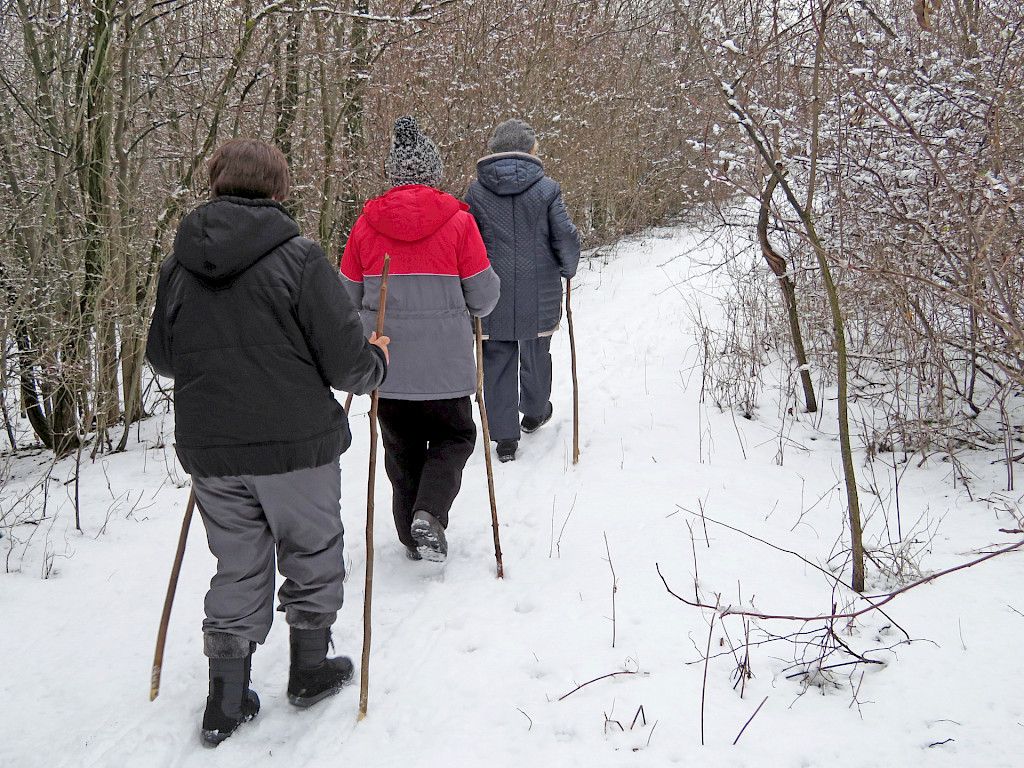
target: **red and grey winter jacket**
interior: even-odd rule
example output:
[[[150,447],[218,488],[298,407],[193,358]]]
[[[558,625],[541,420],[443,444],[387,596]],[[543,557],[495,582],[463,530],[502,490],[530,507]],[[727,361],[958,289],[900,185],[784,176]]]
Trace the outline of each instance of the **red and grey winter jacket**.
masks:
[[[343,281],[359,310],[367,333],[375,329],[384,254],[391,256],[384,335],[391,337],[389,374],[380,391],[382,397],[406,400],[450,399],[471,395],[476,389],[473,332],[470,315],[482,317],[490,313],[499,300],[499,281],[489,262],[477,224],[464,203],[430,186],[403,185],[367,202],[350,235],[341,263]]]

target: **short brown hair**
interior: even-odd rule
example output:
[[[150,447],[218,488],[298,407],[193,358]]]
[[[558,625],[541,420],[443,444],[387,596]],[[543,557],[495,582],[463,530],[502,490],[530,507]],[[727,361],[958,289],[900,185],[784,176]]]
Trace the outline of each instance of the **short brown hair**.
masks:
[[[228,141],[217,149],[207,164],[211,191],[213,196],[229,195],[250,198],[271,198],[284,201],[289,191],[289,172],[287,160],[279,149],[265,142],[253,139],[238,138]]]

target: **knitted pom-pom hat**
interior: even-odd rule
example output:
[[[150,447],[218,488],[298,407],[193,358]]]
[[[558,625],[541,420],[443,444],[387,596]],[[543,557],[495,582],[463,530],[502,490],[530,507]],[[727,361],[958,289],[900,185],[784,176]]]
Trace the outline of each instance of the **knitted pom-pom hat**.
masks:
[[[436,145],[422,133],[415,118],[411,116],[402,116],[395,122],[391,149],[385,161],[385,172],[388,182],[392,186],[418,184],[435,187],[439,187],[443,171],[443,164]]]

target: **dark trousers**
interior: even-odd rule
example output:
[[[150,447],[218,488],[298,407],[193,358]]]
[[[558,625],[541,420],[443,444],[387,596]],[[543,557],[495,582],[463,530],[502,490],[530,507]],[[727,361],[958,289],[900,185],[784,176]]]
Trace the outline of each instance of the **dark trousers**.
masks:
[[[519,413],[534,418],[542,418],[546,415],[552,387],[552,360],[550,352],[551,336],[546,336],[530,340],[518,341],[484,341],[484,370],[485,400],[491,437],[495,441],[520,439],[521,434]]]
[[[380,398],[378,414],[385,454],[385,467],[393,488],[393,513],[400,542],[410,547],[416,546],[410,532],[414,513],[420,510],[428,512],[438,519],[442,526],[447,527],[449,511],[460,489],[463,470],[474,449],[476,433],[469,396],[455,399],[415,401]]]

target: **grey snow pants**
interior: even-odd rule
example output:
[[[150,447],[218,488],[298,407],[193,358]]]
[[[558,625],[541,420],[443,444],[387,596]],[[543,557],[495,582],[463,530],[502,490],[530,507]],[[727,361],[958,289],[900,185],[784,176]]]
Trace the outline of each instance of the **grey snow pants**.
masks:
[[[493,441],[518,440],[521,435],[519,413],[537,419],[546,416],[552,386],[552,360],[550,352],[551,336],[545,336],[534,339],[519,341],[484,341],[484,372],[485,400],[491,437]]]
[[[261,644],[266,638],[272,624],[276,550],[277,567],[286,579],[277,594],[288,623],[309,629],[332,626],[343,603],[345,569],[343,557],[343,527],[340,515],[341,469],[337,461],[325,465],[276,475],[193,478],[193,485],[211,551],[217,559],[217,570],[205,599],[204,633],[223,633]]]

